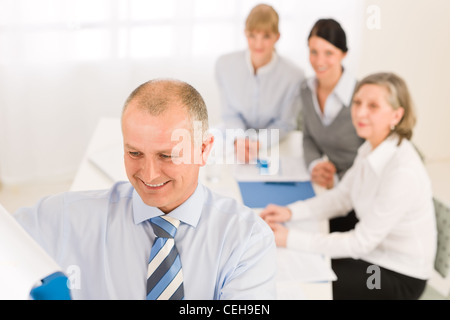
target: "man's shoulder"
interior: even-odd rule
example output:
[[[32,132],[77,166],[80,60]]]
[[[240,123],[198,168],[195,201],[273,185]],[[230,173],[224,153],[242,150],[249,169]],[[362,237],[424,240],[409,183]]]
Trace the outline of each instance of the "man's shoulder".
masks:
[[[120,201],[125,198],[132,198],[133,189],[132,185],[128,182],[123,181],[121,182],[117,182],[108,189],[95,190],[75,191],[71,191],[60,194],[54,197],[62,197],[66,205],[75,205],[79,203],[94,202],[116,202]]]
[[[43,221],[50,221],[57,226],[59,222],[64,221],[78,225],[83,225],[86,223],[94,224],[103,221],[107,215],[111,215],[115,216],[124,213],[120,210],[112,210],[112,208],[124,208],[124,205],[116,205],[121,202],[132,202],[133,188],[130,183],[124,182],[118,182],[108,189],[99,190],[71,191],[61,193],[42,198],[35,206],[28,208],[22,208],[17,211],[15,215],[18,220],[28,220],[34,216]]]
[[[233,198],[225,196],[213,191],[206,187],[205,188],[205,214],[208,214],[216,220],[221,222],[226,225],[231,224],[238,224],[242,227],[246,226],[252,229],[253,232],[258,231],[265,233],[267,232],[271,233],[270,229],[264,221],[257,215],[255,211]]]
[[[212,190],[204,185],[205,193],[205,205],[212,208],[216,211],[223,212],[230,212],[230,214],[247,214],[252,211],[251,209],[235,199],[229,196],[226,196]]]
[[[121,202],[132,198],[133,188],[129,182],[117,182],[108,189],[93,190],[71,191],[64,192],[48,196],[40,199],[36,205],[28,208],[24,207],[19,209],[15,214],[21,215],[35,212],[39,212],[40,216],[57,217],[70,217],[73,215],[78,217],[84,214],[89,215],[93,213],[106,212],[111,204]],[[64,215],[60,214],[64,211]]]

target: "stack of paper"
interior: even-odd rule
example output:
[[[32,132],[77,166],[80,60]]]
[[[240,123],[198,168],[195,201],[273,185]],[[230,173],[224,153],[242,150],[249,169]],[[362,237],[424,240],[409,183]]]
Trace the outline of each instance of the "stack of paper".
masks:
[[[277,257],[278,265],[277,282],[310,282],[333,281],[337,279],[336,275],[331,268],[328,260],[321,255],[313,253],[309,253],[283,248],[277,248]]]
[[[285,157],[281,156],[277,159],[278,163],[273,163],[274,159],[271,159],[270,167],[268,170],[269,174],[261,174],[260,169],[256,164],[236,164],[234,167],[234,176],[237,181],[271,181],[275,182],[286,181],[306,181],[310,180],[310,175],[305,165],[302,157]]]

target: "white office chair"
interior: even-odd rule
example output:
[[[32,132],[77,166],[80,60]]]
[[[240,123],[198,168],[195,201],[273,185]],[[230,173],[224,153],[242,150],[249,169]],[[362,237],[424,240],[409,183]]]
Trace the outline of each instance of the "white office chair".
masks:
[[[434,267],[437,273],[444,278],[446,278],[450,271],[450,208],[443,203],[439,199],[433,198],[435,209],[437,229],[438,233],[437,250],[436,254]],[[450,297],[443,296],[435,290],[428,284],[424,293],[420,299],[422,300],[449,299]]]
[[[438,240],[436,257],[435,262],[435,269],[441,276],[445,278],[449,274],[450,258],[450,208],[440,201],[435,198],[433,199],[434,203],[436,216],[436,220],[438,233]]]

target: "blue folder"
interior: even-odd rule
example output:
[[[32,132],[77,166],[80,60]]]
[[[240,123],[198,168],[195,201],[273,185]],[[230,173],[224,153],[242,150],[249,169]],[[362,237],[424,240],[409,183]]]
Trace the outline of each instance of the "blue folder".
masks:
[[[285,206],[293,202],[300,200],[304,200],[316,196],[312,187],[311,182],[306,181],[304,182],[238,182],[243,201],[245,205],[251,208],[265,208],[269,203]]]

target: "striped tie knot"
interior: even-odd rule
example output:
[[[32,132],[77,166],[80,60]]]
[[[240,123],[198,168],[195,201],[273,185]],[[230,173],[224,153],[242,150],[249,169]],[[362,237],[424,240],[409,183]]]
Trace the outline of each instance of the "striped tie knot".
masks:
[[[152,226],[155,234],[157,237],[166,238],[174,238],[178,228],[180,224],[179,220],[169,216],[159,216],[151,219],[150,220]]]

